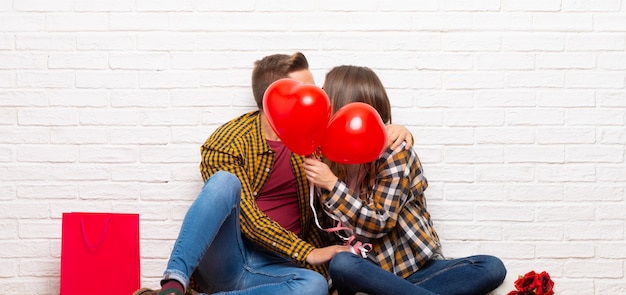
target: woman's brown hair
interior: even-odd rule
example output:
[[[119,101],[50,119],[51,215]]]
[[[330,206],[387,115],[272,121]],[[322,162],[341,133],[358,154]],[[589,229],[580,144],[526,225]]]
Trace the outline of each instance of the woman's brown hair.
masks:
[[[345,65],[336,67],[327,73],[323,87],[330,99],[333,114],[338,111],[341,107],[353,102],[363,102],[375,108],[385,124],[390,124],[392,120],[390,102],[384,86],[374,71],[367,67]],[[328,165],[335,175],[346,182],[349,187],[359,193],[358,185],[368,183],[363,179],[354,179],[362,177],[371,177],[370,172],[370,163],[355,165],[342,164],[329,161],[325,158],[324,162]]]
[[[333,68],[333,69],[327,73],[323,87],[330,99],[333,113],[342,107],[353,102],[362,102],[370,105],[377,110],[384,124],[391,124],[391,109],[389,100],[385,89],[379,78],[374,71],[367,67],[344,65]]]

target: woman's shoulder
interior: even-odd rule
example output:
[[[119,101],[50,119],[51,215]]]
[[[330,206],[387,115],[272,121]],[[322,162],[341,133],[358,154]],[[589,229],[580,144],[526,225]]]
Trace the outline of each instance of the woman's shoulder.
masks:
[[[414,155],[415,157],[417,156],[416,152],[413,147],[407,149],[406,147],[406,143],[402,142],[399,146],[394,149],[393,149],[389,146],[385,149],[379,158],[380,159],[387,159],[396,156],[410,156]]]
[[[406,143],[402,143],[402,144],[394,149],[387,147],[385,151],[380,156],[377,161],[379,165],[392,166],[411,166],[416,165],[421,166],[418,155],[417,154],[413,147],[406,149]]]

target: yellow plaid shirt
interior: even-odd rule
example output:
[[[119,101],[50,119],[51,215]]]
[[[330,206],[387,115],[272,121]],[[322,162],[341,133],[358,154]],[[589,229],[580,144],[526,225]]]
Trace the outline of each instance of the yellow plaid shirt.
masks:
[[[292,153],[290,161],[298,186],[298,195],[302,233],[299,236],[285,229],[262,212],[254,201],[268,179],[274,160],[275,153],[271,150],[262,131],[259,111],[254,111],[243,115],[228,122],[217,129],[206,141],[201,148],[201,154],[202,160],[200,166],[202,176],[205,181],[218,171],[227,171],[237,176],[241,182],[242,186],[240,208],[240,224],[242,235],[246,238],[280,255],[289,257],[301,265],[319,272],[327,277],[327,265],[317,266],[308,265],[305,261],[308,255],[314,248],[330,245],[327,235],[316,227],[312,218],[312,212],[309,208],[309,183],[305,175],[303,165],[303,157]]]
[[[369,175],[376,175],[364,181],[367,185],[361,192],[355,193],[342,181],[337,181],[331,192],[325,191],[320,195],[324,210],[340,219],[342,225],[352,228],[356,235],[368,238],[373,248],[370,257],[384,269],[404,278],[415,272],[427,261],[440,252],[440,243],[426,207],[424,191],[427,187],[427,181],[422,172],[421,162],[413,149],[406,151],[403,145],[394,150],[388,149],[370,166]],[[340,179],[346,179],[340,175]]]

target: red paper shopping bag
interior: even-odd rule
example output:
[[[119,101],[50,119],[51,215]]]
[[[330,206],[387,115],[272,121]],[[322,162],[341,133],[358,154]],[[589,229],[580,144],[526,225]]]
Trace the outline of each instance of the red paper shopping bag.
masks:
[[[139,254],[139,214],[103,213],[63,213],[62,226],[61,273],[60,295],[129,295],[140,287]]]

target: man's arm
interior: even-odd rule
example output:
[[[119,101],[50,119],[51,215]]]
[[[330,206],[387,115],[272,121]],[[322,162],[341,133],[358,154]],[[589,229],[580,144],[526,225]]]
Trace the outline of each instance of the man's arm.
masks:
[[[392,150],[394,150],[404,142],[406,143],[405,149],[409,149],[413,146],[414,140],[413,136],[409,130],[405,127],[401,125],[389,124],[385,126],[386,130],[387,142],[387,146]]]

